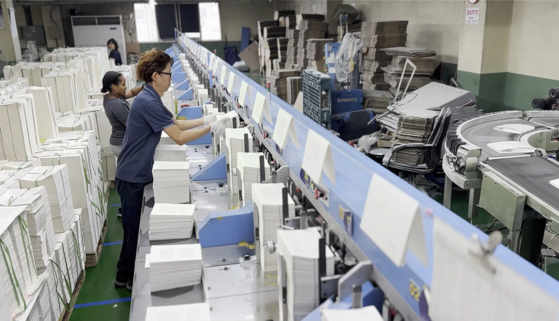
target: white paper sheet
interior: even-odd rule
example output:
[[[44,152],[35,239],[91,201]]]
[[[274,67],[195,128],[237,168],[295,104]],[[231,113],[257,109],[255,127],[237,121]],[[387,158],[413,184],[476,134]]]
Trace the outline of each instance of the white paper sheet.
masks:
[[[246,105],[245,102],[248,86],[248,85],[246,82],[242,81],[240,89],[239,98],[238,103],[243,107]]]
[[[220,76],[220,83],[221,85],[225,85],[226,68],[225,66],[222,66]]]
[[[298,149],[299,148],[299,144],[295,127],[295,124],[292,116],[288,113],[282,109],[280,109],[277,116],[275,128],[273,134],[273,139],[281,149],[284,149],[287,142],[288,134],[291,138],[291,139]]]
[[[487,146],[499,153],[504,153],[502,154],[511,153],[527,153],[534,152],[535,148],[528,144],[523,142],[517,141],[504,141],[502,142],[487,143]]]
[[[209,303],[198,303],[194,304],[189,304],[169,306],[149,307],[147,309],[145,321],[166,321],[175,320],[186,321],[184,320],[193,321],[210,321],[210,310]]]
[[[268,102],[266,101],[266,97],[260,93],[257,93],[251,117],[257,121],[257,123],[261,123],[262,119],[262,116],[266,117],[271,123],[272,119],[270,112]]]
[[[549,183],[556,188],[559,189],[559,179],[554,179],[556,180],[551,180]]]
[[[151,258],[151,254],[149,253],[147,253],[145,257],[145,268],[150,268]]]
[[[329,141],[322,137],[314,131],[309,130],[307,138],[303,160],[302,167],[312,180],[318,184],[322,183],[322,173],[324,173],[330,180],[335,185],[335,171],[332,153]]]
[[[534,126],[523,124],[506,124],[504,125],[496,126],[495,125],[494,130],[510,133],[517,134],[521,134],[534,130],[535,128]]]
[[[400,266],[404,266],[407,250],[408,248],[426,266],[428,263],[428,259],[423,226],[420,208],[417,201],[383,178],[378,175],[374,174],[371,181],[360,226],[361,230],[386,254],[395,265]]]
[[[528,281],[522,276],[490,255],[484,258],[475,253],[479,253],[479,245],[466,237],[438,218],[434,218],[434,251],[433,278],[430,291],[431,297],[429,308],[429,315],[433,321],[451,320],[456,321],[491,321],[504,320],[513,321],[536,320],[557,320],[559,316],[559,302],[545,292]]]
[[[228,82],[228,93],[231,94],[232,94],[233,87],[235,82],[235,74],[232,72],[230,72]]]

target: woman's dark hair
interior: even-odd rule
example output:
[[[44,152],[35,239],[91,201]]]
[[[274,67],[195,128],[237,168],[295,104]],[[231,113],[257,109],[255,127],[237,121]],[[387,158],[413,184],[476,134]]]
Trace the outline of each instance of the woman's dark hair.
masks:
[[[154,49],[144,52],[141,56],[136,68],[137,76],[138,80],[145,81],[146,83],[150,83],[153,81],[152,76],[154,72],[161,72],[165,69],[168,64],[173,64],[173,59],[168,54],[163,51],[154,48]]]
[[[103,93],[107,93],[112,91],[111,87],[112,85],[116,85],[118,86],[121,80],[122,74],[118,72],[112,71],[108,71],[104,76],[102,80],[102,86],[103,84],[101,91]]]
[[[119,48],[117,41],[113,38],[112,38],[108,40],[107,44],[108,46],[110,42],[111,43],[113,44],[115,49],[113,50],[118,50]]]

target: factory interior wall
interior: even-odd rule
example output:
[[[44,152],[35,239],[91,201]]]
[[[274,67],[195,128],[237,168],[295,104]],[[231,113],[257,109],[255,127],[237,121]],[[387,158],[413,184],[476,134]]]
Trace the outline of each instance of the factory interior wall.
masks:
[[[15,61],[16,59],[13,46],[12,41],[11,31],[9,27],[9,16],[8,7],[6,1],[0,1],[3,16],[6,27],[4,30],[0,30],[0,44],[2,44],[0,47],[0,60],[4,61],[7,64]]]

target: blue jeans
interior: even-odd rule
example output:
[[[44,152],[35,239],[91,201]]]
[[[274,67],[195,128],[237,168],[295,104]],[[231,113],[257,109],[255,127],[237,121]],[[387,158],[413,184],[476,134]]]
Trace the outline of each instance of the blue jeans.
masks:
[[[140,220],[142,213],[144,187],[148,184],[140,183],[132,183],[115,178],[115,183],[118,193],[121,199],[122,217],[122,222],[124,233],[123,242],[119,260],[117,266],[117,276],[133,279],[135,263],[137,244],[139,234]]]

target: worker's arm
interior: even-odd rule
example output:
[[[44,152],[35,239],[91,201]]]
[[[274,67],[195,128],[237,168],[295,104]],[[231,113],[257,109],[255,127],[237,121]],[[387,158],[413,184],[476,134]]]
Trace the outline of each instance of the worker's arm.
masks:
[[[198,118],[200,119],[184,120],[177,120],[175,119],[173,120],[175,124],[178,128],[179,130],[184,131],[200,126],[205,124],[204,123],[203,118]]]
[[[125,99],[128,99],[136,96],[143,90],[144,86],[143,84],[142,86],[140,86],[133,88],[125,93]]]
[[[198,119],[188,120],[177,120],[175,119],[173,120],[176,126],[181,130],[186,130],[197,127],[203,125],[208,125],[213,122],[217,120],[217,116],[215,115],[210,115]]]
[[[178,125],[174,125],[164,129],[165,133],[179,145],[182,145],[202,137],[210,132],[210,126],[206,126],[200,129],[182,130]]]

